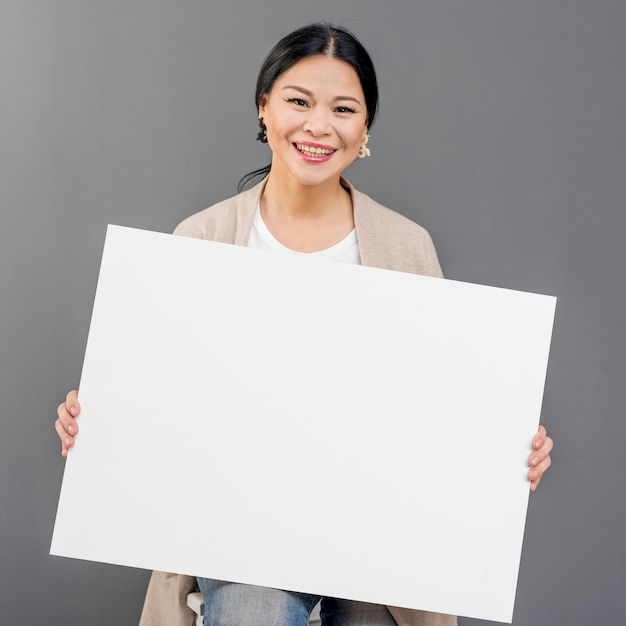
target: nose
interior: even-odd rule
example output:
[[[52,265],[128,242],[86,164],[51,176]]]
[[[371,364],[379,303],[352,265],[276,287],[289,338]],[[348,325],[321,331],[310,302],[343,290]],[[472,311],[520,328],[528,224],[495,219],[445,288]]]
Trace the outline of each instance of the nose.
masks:
[[[315,107],[311,109],[303,126],[303,130],[314,136],[321,136],[329,134],[330,132],[329,113],[318,107]]]

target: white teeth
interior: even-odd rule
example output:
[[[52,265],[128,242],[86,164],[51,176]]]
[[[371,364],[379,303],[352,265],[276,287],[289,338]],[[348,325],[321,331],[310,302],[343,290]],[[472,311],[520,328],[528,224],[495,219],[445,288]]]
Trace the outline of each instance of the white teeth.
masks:
[[[302,144],[296,144],[297,149],[301,152],[308,156],[314,156],[327,155],[332,154],[335,150],[322,149],[324,148],[307,146]]]

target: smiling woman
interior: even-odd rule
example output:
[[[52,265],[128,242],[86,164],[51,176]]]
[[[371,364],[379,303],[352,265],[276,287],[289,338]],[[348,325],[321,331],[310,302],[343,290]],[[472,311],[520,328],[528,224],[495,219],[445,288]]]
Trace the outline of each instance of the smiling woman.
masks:
[[[257,83],[256,100],[261,126],[260,140],[267,141],[272,152],[272,164],[243,178],[239,194],[184,220],[176,230],[176,234],[277,252],[441,277],[441,271],[431,239],[424,229],[354,189],[341,174],[356,157],[367,155],[368,132],[377,114],[378,94],[376,75],[370,57],[351,32],[328,24],[315,24],[300,29],[279,41],[263,63]],[[195,617],[184,601],[188,592],[200,586],[205,602],[205,626],[305,626],[316,602],[320,601],[323,626],[450,626],[456,623],[455,617],[288,591],[154,572],[141,621],[142,626],[189,626]],[[65,457],[76,441],[80,408],[76,392],[71,392],[59,407],[56,425]],[[551,442],[543,428],[535,436],[529,460],[530,488],[534,490],[550,463]],[[302,551],[315,550],[316,546],[302,545]],[[258,184],[246,189],[255,179]]]
[[[263,95],[259,107],[259,114],[267,129],[267,140],[272,151],[271,172],[261,199],[260,208],[261,216],[272,233],[287,247],[302,252],[315,252],[336,244],[353,230],[354,224],[351,196],[340,183],[341,174],[354,160],[367,134],[367,114],[363,90],[355,70],[346,62],[326,56],[316,55],[301,60],[281,75],[269,94]]]
[[[259,72],[255,94],[256,106],[260,107],[263,101],[272,91],[277,80],[295,64],[312,57],[319,56],[342,61],[351,67],[357,75],[363,95],[366,112],[366,125],[370,129],[375,120],[378,109],[378,84],[375,70],[369,54],[354,35],[345,29],[328,24],[321,23],[310,25],[292,32],[279,41],[266,58]],[[239,191],[243,190],[250,182],[261,179],[268,174],[271,166],[267,166],[244,177],[240,182]],[[262,131],[259,135],[259,140],[266,141],[265,126],[261,120]],[[348,108],[353,108],[353,104],[349,104]]]
[[[364,94],[357,75],[353,68],[343,61],[320,55],[303,59],[286,71],[276,82],[271,92],[263,96],[259,108],[259,114],[267,128],[267,138],[273,154],[272,165],[273,174],[306,185],[325,185],[336,187],[341,173],[356,157],[360,146],[367,134],[367,117]]]

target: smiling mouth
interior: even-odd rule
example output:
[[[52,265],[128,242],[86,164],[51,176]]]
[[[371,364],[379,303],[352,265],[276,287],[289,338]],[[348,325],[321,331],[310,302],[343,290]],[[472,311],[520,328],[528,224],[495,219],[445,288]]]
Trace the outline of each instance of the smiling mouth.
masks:
[[[295,146],[299,152],[306,156],[311,157],[321,157],[328,156],[334,153],[336,151],[333,149],[327,149],[319,147],[308,146],[308,145],[296,143]]]

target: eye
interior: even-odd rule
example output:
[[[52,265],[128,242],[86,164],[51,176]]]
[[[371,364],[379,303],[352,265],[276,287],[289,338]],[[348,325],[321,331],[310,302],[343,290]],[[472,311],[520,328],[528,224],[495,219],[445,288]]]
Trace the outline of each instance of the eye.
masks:
[[[346,106],[339,106],[335,108],[338,113],[356,113],[356,109]]]
[[[287,102],[292,103],[297,106],[302,107],[307,106],[307,102],[304,100],[300,98],[289,98]]]

